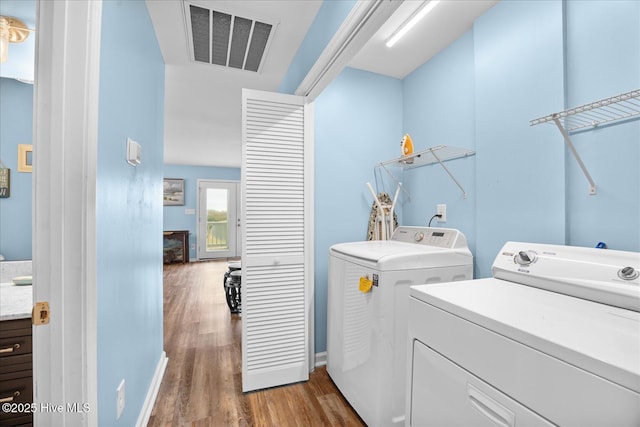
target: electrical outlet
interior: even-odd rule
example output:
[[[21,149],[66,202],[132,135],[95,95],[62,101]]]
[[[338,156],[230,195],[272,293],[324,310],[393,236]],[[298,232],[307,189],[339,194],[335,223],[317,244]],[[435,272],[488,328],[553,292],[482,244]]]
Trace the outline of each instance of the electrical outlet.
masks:
[[[116,400],[117,398],[117,419],[119,419],[122,413],[125,406],[125,380],[123,379],[117,389]]]
[[[439,215],[441,215],[441,217],[437,218],[437,222],[446,222],[446,204],[438,204],[437,207],[437,212],[435,212]]]

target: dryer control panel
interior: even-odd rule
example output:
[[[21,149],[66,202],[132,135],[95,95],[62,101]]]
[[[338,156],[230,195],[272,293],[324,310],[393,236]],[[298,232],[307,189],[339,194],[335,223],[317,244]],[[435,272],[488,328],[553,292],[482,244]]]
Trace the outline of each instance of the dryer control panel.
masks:
[[[589,300],[640,312],[640,253],[603,249],[519,242],[507,242],[500,251],[494,261],[492,268],[494,277],[516,283],[532,286]]]
[[[467,243],[466,238],[463,233],[456,229],[412,226],[399,226],[394,232],[391,240],[404,242],[421,244],[435,247],[451,249],[458,248],[467,248]]]

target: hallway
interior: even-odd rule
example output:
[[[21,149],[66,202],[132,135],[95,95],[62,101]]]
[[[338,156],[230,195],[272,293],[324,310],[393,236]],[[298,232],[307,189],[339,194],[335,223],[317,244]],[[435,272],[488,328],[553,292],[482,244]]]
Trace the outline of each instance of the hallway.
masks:
[[[315,369],[308,382],[243,394],[241,390],[241,318],[237,315],[231,315],[226,304],[222,283],[227,261],[213,261],[164,266],[164,345],[169,361],[149,423],[149,427],[166,426],[298,426],[360,426],[365,425],[344,399],[328,376],[324,367]]]

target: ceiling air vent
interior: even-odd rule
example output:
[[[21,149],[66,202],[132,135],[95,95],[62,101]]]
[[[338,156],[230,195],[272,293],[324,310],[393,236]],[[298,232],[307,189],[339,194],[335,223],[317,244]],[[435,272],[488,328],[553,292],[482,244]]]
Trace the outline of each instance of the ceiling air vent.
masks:
[[[259,71],[267,47],[274,29],[274,25],[190,4],[185,3],[188,32],[192,57],[194,61],[256,72]]]

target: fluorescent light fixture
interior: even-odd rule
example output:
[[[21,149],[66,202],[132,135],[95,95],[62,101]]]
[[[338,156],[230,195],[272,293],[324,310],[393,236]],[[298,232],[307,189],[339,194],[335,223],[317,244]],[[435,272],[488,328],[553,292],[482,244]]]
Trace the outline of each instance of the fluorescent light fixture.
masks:
[[[430,0],[432,1],[427,1],[407,20],[400,26],[386,42],[386,47],[391,47],[416,25],[419,21],[423,18],[440,3],[440,0]]]

